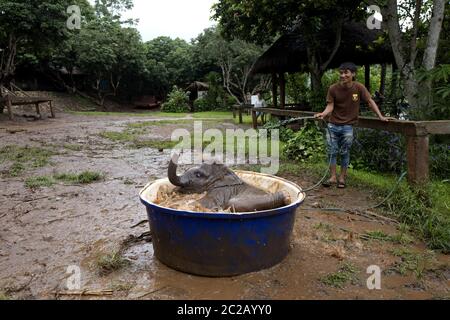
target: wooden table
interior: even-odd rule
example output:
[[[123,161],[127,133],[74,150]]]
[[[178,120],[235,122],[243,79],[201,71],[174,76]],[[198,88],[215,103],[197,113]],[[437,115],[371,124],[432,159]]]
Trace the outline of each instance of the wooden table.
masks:
[[[6,97],[0,98],[0,103],[2,104],[6,104],[8,111],[10,121],[11,120],[13,120],[14,116],[12,110],[12,106],[23,105],[27,105],[34,104],[36,108],[36,111],[39,117],[41,117],[40,106],[38,106],[42,103],[49,103],[51,118],[55,118],[55,116],[54,111],[52,105],[52,100],[47,98],[37,97],[18,97],[7,95]]]

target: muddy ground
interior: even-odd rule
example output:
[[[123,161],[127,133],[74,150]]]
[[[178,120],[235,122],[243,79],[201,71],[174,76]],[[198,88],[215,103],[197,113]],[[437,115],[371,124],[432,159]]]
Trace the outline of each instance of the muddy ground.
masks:
[[[159,120],[151,116],[83,116],[59,112],[56,119],[29,121],[22,117],[10,122],[4,115],[0,119],[0,148],[10,145],[45,148],[55,153],[48,164],[37,168],[29,167],[17,176],[11,176],[9,170],[11,164],[7,160],[0,164],[2,175],[0,186],[0,297],[6,299],[294,299],[448,299],[450,295],[450,256],[428,251],[423,243],[410,234],[404,235],[396,224],[380,218],[320,210],[320,207],[339,206],[344,208],[367,207],[378,201],[369,190],[356,189],[350,186],[344,190],[320,188],[308,193],[306,201],[297,213],[290,253],[282,263],[270,269],[231,278],[205,278],[182,273],[165,266],[154,257],[151,240],[147,237],[127,243],[131,236],[138,237],[149,230],[148,223],[130,228],[146,218],[145,207],[139,202],[138,193],[145,184],[157,178],[165,177],[170,151],[147,148],[133,148],[128,141],[112,141],[99,135],[103,131],[125,131],[129,123]],[[35,176],[50,176],[56,173],[79,172],[87,170],[101,172],[104,179],[86,185],[60,182],[47,187],[29,188],[25,186],[26,179]],[[100,295],[90,297],[57,295],[67,291],[67,267],[73,265],[81,267],[81,290],[94,291]],[[191,126],[185,119],[168,119],[165,123],[146,126],[145,135],[154,139],[168,140],[174,128]],[[369,290],[365,284],[369,275],[365,270],[371,265],[377,265],[382,269],[381,290]],[[118,249],[123,249],[114,262],[126,262],[115,270],[107,270],[100,262],[102,257]],[[281,175],[303,186],[309,186],[316,180],[306,173],[301,176],[287,174]],[[226,128],[235,126],[232,121],[209,121],[212,127]],[[378,231],[382,240],[371,239],[363,235],[371,231]]]

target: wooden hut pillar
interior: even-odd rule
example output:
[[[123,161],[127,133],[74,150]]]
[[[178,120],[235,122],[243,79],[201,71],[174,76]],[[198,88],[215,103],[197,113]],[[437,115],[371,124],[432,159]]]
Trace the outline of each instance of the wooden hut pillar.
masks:
[[[364,65],[365,69],[365,85],[369,92],[370,92],[371,88],[370,87],[370,65],[368,64],[366,64]]]
[[[278,93],[277,86],[277,75],[276,73],[272,73],[272,95],[273,107],[277,108],[277,97]]]
[[[280,89],[280,108],[283,109],[285,108],[286,100],[286,81],[284,73],[280,73],[279,75]]]

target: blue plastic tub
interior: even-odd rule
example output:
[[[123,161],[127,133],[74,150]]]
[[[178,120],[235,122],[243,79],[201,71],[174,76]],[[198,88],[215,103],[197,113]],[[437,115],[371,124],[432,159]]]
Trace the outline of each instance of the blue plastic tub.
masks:
[[[141,191],[140,196],[141,201],[146,207],[151,229],[155,256],[163,263],[177,270],[198,275],[219,277],[237,275],[260,270],[271,267],[281,262],[288,254],[290,247],[290,239],[294,225],[296,208],[305,200],[305,195],[299,186],[287,180],[273,176],[253,172],[235,171],[243,180],[258,187],[272,192],[283,190],[290,194],[291,204],[284,207],[265,211],[235,214],[223,213],[204,213],[176,210],[159,206],[151,202],[156,199],[159,188],[164,185],[173,187],[167,179],[161,179],[149,184]]]

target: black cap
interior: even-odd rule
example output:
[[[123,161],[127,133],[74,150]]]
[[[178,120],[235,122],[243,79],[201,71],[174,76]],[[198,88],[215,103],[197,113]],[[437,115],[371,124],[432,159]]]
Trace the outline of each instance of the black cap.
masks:
[[[354,63],[350,62],[345,62],[340,65],[339,70],[348,70],[354,73],[358,72],[357,71],[357,67]]]

